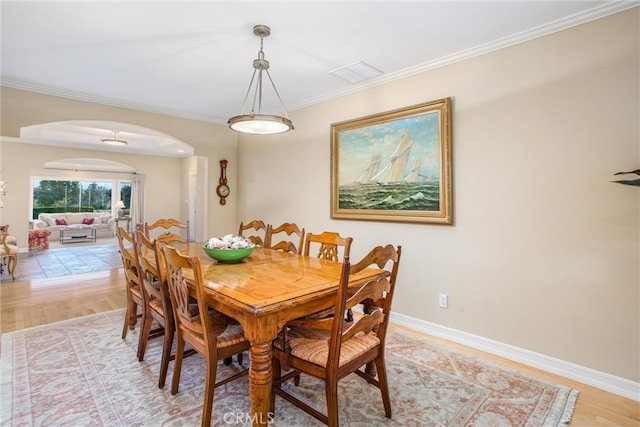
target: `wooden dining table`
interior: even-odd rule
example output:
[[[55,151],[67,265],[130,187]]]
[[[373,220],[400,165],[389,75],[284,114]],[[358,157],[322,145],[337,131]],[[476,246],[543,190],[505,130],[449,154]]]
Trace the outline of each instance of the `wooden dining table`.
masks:
[[[237,320],[242,326],[251,345],[249,374],[252,424],[256,426],[268,424],[274,417],[269,412],[272,378],[272,343],[286,322],[334,306],[342,263],[267,249],[257,248],[240,263],[228,264],[219,263],[208,256],[202,248],[202,243],[177,243],[172,245],[185,255],[196,256],[200,259],[208,305],[213,308]],[[350,276],[350,283],[357,285],[389,274],[385,270],[369,268]]]

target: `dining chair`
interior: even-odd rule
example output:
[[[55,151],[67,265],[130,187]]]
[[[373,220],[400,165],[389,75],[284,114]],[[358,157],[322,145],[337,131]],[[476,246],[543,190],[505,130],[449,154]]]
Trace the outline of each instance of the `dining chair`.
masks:
[[[173,218],[161,218],[151,224],[147,222],[144,223],[144,233],[148,238],[157,237],[152,235],[152,231],[166,230],[161,233],[168,234],[170,229],[174,227],[180,229],[184,229],[186,236],[185,241],[190,241],[189,228],[189,220],[185,223],[179,221]]]
[[[224,322],[228,318],[221,313],[209,310],[206,301],[200,261],[197,256],[190,256],[182,255],[173,246],[163,246],[162,251],[166,268],[166,272],[176,323],[176,353],[173,374],[171,391],[172,395],[178,393],[185,343],[189,345],[204,357],[206,365],[204,402],[202,413],[202,426],[210,426],[215,388],[249,373],[247,368],[216,382],[218,360],[223,360],[250,349],[250,342],[245,338],[243,328],[236,322]],[[190,309],[190,298],[196,299],[200,315],[192,316]],[[184,276],[187,271],[193,279],[192,292],[190,292],[189,285]]]
[[[385,362],[385,341],[402,247],[387,246],[374,248],[359,262],[351,267],[347,257],[344,262],[338,286],[338,294],[336,300],[336,317],[320,319],[300,319],[288,322],[279,337],[274,343],[272,363],[274,375],[270,405],[271,412],[275,412],[275,398],[276,394],[328,425],[338,427],[338,381],[353,372],[380,389],[386,418],[391,418],[392,413]],[[280,385],[284,382],[302,373],[316,377],[325,383],[327,414],[323,413],[300,400]],[[373,264],[382,270],[391,262],[391,267],[389,274],[358,286],[349,287],[349,276]],[[343,319],[346,311],[358,304],[364,304],[368,308],[351,323]],[[376,364],[375,377],[360,368],[372,362]],[[282,370],[291,371],[282,376]]]
[[[126,287],[127,304],[124,325],[122,335],[122,339],[126,338],[128,330],[134,330],[138,319],[142,317],[142,313],[144,309],[144,303],[142,297],[142,282],[139,273],[135,250],[135,239],[134,234],[129,233],[122,227],[117,227],[117,238],[124,271]],[[138,314],[138,306],[141,310]]]
[[[354,238],[350,237],[343,237],[338,234],[340,233],[325,231],[319,234],[307,233],[306,235],[304,247],[304,255],[309,256],[312,244],[318,247],[317,257],[328,260],[339,261],[339,251],[342,247],[343,258],[349,257],[350,247]]]
[[[267,227],[266,236],[264,246],[266,248],[288,252],[295,254],[301,254],[303,250],[305,232],[305,228],[300,229],[295,223],[285,223],[275,228],[270,223]],[[274,237],[281,234],[287,235],[281,237],[286,240],[281,240],[274,242]],[[287,240],[293,237],[297,237],[296,241]],[[277,236],[275,240],[279,239]]]
[[[245,225],[242,221],[240,224],[238,234],[239,236],[243,236],[247,238],[253,242],[257,246],[263,247],[265,242],[267,226],[265,224],[262,220],[253,220]],[[248,230],[253,230],[249,232],[253,234],[247,234]]]
[[[9,234],[9,225],[4,225],[0,227],[0,237],[1,241],[0,252],[0,258],[1,262],[0,267],[0,273],[2,270],[2,266],[6,265],[8,273],[9,273],[15,282],[15,274],[18,263],[18,257],[19,249],[16,238]]]
[[[168,370],[169,362],[175,358],[171,353],[174,338],[175,326],[173,312],[166,277],[161,272],[155,244],[143,232],[135,231],[135,247],[142,286],[141,291],[144,306],[143,309],[142,324],[138,346],[138,360],[143,362],[149,340],[163,335],[163,343],[158,385],[159,389],[164,387]],[[163,242],[162,244],[171,243],[177,241],[184,241],[184,237],[171,233],[158,236],[155,240]],[[152,330],[154,319],[158,326]],[[197,314],[197,307],[194,307],[194,313]]]
[[[154,242],[155,246],[156,264],[158,268],[158,276],[163,289],[168,299],[167,305],[172,309],[172,305],[170,297],[166,275],[165,263],[162,248],[166,245],[170,245],[178,242],[183,243],[187,243],[182,236],[172,233],[167,233],[157,236]],[[198,316],[198,306],[194,299],[191,299],[190,310],[193,317]],[[238,323],[236,320],[225,316],[219,316],[215,319],[222,321],[226,324],[233,323]],[[243,352],[237,353],[237,361],[240,366],[243,362]],[[192,348],[184,352],[185,357],[197,353]],[[224,359],[226,365],[232,364],[232,357],[230,356]],[[171,312],[171,317],[175,328],[175,314]],[[167,362],[176,358],[173,354]],[[210,307],[209,311],[214,311]]]

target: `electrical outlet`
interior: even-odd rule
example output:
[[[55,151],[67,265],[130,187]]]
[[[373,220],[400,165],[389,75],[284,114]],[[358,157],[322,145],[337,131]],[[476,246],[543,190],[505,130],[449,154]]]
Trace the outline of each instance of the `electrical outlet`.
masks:
[[[439,294],[439,307],[442,308],[448,308],[448,296],[445,294]]]

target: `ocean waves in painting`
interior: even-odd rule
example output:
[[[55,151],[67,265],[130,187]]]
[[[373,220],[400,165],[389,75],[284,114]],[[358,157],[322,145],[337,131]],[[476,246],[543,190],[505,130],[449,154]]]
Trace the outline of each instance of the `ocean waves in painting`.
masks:
[[[339,186],[339,209],[347,209],[388,210],[405,210],[436,211],[440,209],[439,193],[440,189],[437,181],[414,183],[401,182],[393,183],[380,183],[352,184]]]

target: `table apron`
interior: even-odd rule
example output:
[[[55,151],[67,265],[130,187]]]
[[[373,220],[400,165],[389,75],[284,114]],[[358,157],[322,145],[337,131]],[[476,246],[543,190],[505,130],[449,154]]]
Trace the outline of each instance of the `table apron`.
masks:
[[[224,301],[220,301],[214,294],[207,292],[207,305],[228,316],[237,320],[243,328],[245,335],[252,345],[271,343],[287,322],[292,320],[330,308],[334,306],[337,293],[337,286],[336,291],[322,296],[316,297],[300,303],[292,303],[292,305],[286,308],[279,308],[261,312],[253,311],[243,307],[236,307]]]

